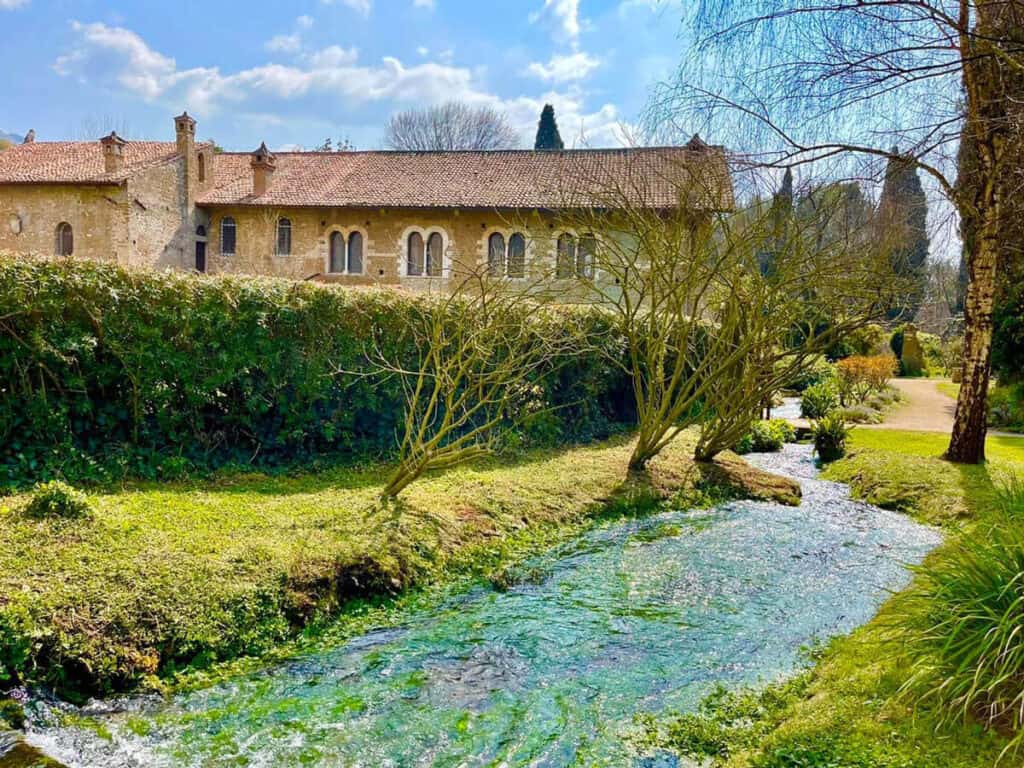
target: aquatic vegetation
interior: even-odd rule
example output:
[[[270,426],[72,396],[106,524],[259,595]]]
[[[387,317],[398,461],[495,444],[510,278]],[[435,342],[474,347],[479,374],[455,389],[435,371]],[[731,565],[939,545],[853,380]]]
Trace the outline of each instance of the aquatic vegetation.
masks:
[[[676,509],[639,517],[606,518],[576,537],[519,565],[497,591],[487,582],[407,606],[388,626],[311,646],[292,659],[159,701],[145,698],[120,701],[106,713],[81,712],[108,731],[111,739],[98,738],[88,727],[61,727],[59,713],[41,704],[35,708],[28,738],[56,757],[74,754],[78,765],[194,766],[257,760],[274,766],[351,764],[353,758],[382,765],[407,765],[426,758],[434,764],[459,764],[470,758],[482,762],[619,765],[629,761],[628,731],[636,711],[691,710],[718,685],[745,686],[790,673],[801,665],[801,650],[811,639],[846,632],[871,616],[888,591],[906,582],[904,563],[918,561],[938,540],[937,534],[900,516],[848,501],[844,487],[818,480],[808,446],[790,446],[782,453],[754,457],[762,467],[795,475],[804,484],[805,502],[800,508],[765,502],[735,501],[705,510]]]

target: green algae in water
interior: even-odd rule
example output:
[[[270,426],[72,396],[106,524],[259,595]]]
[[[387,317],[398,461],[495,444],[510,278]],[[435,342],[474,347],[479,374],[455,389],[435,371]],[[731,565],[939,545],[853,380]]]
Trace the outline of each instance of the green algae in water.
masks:
[[[629,765],[633,760],[622,738],[637,712],[687,711],[718,685],[747,685],[789,674],[800,664],[800,649],[810,641],[849,631],[870,617],[890,591],[906,583],[905,563],[918,561],[939,541],[936,533],[899,515],[850,501],[844,486],[817,480],[808,448],[790,446],[783,455],[756,457],[757,463],[802,479],[805,503],[797,509],[769,503],[735,502],[707,511],[671,511],[640,520],[609,522],[526,564],[525,569],[546,577],[509,584],[506,592],[483,585],[410,611],[398,628],[375,630],[338,645],[326,645],[285,663],[158,703],[139,699],[117,704],[124,709],[93,717],[113,737],[107,742],[83,727],[48,727],[44,716],[30,728],[30,740],[70,766],[344,766]]]

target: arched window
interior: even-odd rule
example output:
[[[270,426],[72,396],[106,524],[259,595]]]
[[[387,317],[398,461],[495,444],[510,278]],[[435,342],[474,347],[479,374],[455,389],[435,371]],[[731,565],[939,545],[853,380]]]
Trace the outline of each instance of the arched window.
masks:
[[[359,232],[353,232],[349,235],[348,242],[348,248],[347,271],[350,274],[363,274],[363,235]]]
[[[277,226],[277,246],[276,253],[280,256],[286,256],[291,254],[292,236],[292,229],[290,220],[286,218],[279,218]]]
[[[575,238],[570,234],[564,233],[558,237],[557,246],[557,252],[556,275],[559,278],[569,278],[574,275],[576,266],[576,245]]]
[[[205,182],[206,176],[206,163],[205,154],[200,153],[197,160],[198,180],[200,182]]]
[[[199,237],[205,238],[207,234],[205,226],[199,225],[196,229],[196,236]]]
[[[593,235],[588,234],[581,236],[577,253],[576,273],[578,277],[590,279],[594,276],[594,261],[597,249],[597,242]]]
[[[433,277],[438,277],[442,275],[443,263],[443,254],[444,250],[443,239],[440,233],[434,232],[429,237],[427,243],[426,266],[426,274]]]
[[[489,237],[488,244],[488,274],[491,276],[503,276],[505,268],[505,241],[504,236],[499,233],[494,233]]]
[[[521,278],[525,277],[526,257],[526,241],[524,236],[519,233],[515,233],[510,237],[508,245],[507,266],[507,274],[509,278]]]
[[[341,273],[345,272],[345,240],[344,236],[341,232],[335,231],[330,235],[329,244],[329,273]]]
[[[236,225],[233,217],[226,217],[221,220],[220,227],[220,251],[221,255],[234,255],[236,252]]]
[[[410,276],[420,276],[424,275],[425,255],[424,241],[422,235],[416,231],[409,235],[408,242],[406,270],[406,274]]]
[[[66,222],[61,222],[56,229],[56,238],[55,253],[60,256],[71,256],[73,252],[73,231],[71,225]]]

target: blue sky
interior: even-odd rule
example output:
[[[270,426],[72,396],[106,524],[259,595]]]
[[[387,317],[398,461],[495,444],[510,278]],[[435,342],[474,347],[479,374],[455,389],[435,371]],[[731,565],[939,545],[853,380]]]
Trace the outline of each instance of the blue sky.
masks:
[[[250,150],[264,140],[273,148],[316,145],[326,137],[347,137],[360,149],[379,148],[386,118],[395,111],[455,99],[493,106],[505,112],[530,146],[542,103],[553,102],[566,145],[615,146],[636,121],[652,85],[668,76],[681,55],[678,0],[300,0],[288,3],[251,0],[245,3],[64,0],[0,0],[0,61],[6,83],[0,129],[21,134],[34,127],[39,139],[88,138],[114,128],[134,138],[170,139],[173,131],[171,117],[185,108],[199,120],[199,138],[213,138],[228,149]]]

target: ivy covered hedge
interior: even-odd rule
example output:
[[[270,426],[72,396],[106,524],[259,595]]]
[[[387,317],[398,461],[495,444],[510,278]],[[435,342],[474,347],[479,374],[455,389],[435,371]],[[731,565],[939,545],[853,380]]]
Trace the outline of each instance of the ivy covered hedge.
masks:
[[[406,329],[415,312],[436,311],[436,303],[391,290],[350,290],[282,280],[127,271],[109,264],[0,257],[0,487],[13,488],[58,477],[76,482],[105,481],[124,476],[167,478],[233,463],[273,466],[323,457],[353,461],[390,455],[402,409],[401,382],[365,374],[372,368],[367,357],[372,342],[391,359],[413,364],[416,352]],[[632,419],[628,379],[592,345],[618,343],[606,317],[593,310],[574,317],[587,330],[577,345],[537,380],[545,404],[556,407],[528,426],[523,437],[531,443],[575,442],[604,437]]]

